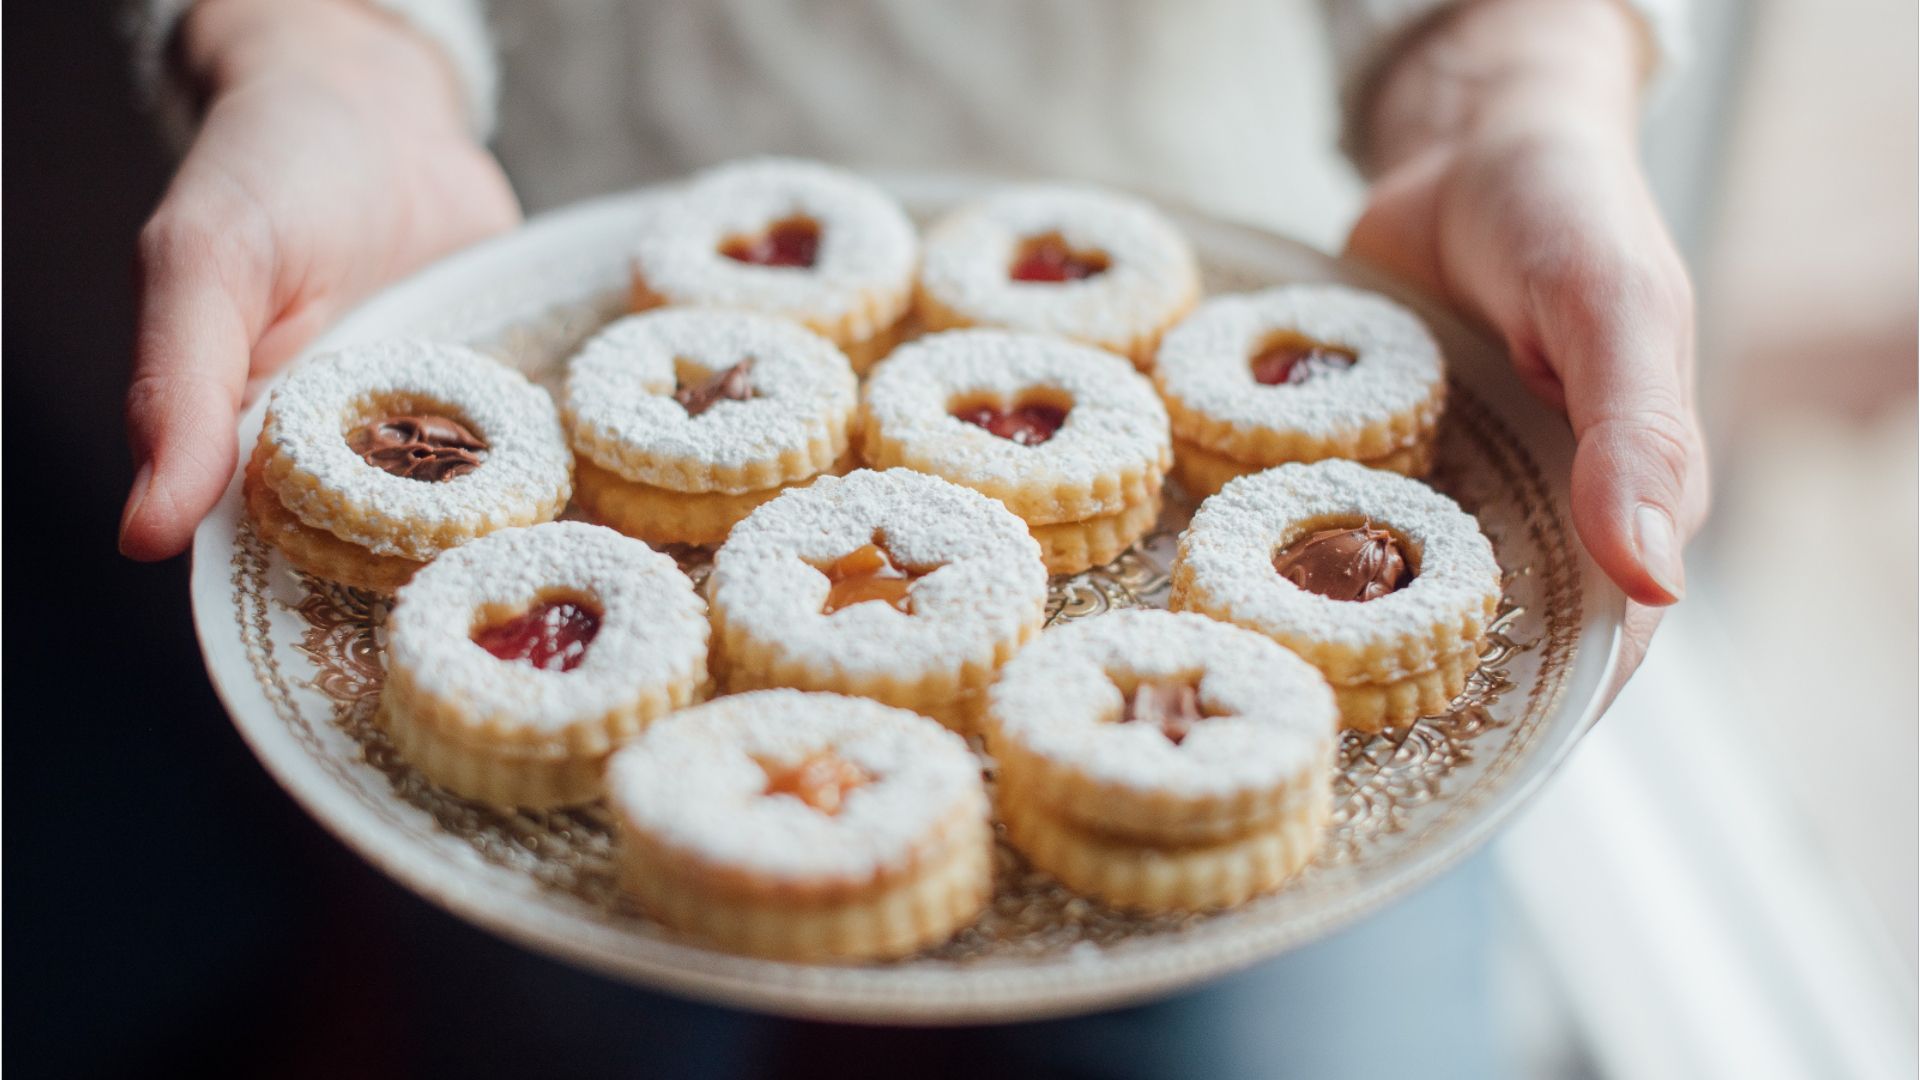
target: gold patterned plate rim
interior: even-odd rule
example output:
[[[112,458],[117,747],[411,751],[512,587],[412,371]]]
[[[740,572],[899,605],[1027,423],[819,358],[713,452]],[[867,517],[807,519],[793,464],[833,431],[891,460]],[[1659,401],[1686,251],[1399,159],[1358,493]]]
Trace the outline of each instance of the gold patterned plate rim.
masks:
[[[953,1023],[1036,1018],[1125,1004],[1233,971],[1315,939],[1414,890],[1487,839],[1538,787],[1600,713],[1600,694],[1618,662],[1624,599],[1572,539],[1565,493],[1573,446],[1564,422],[1519,389],[1500,349],[1433,302],[1390,281],[1265,231],[1174,210],[1200,254],[1210,293],[1292,281],[1340,281],[1392,294],[1423,312],[1448,352],[1454,406],[1442,435],[1436,483],[1480,515],[1509,576],[1506,608],[1479,675],[1447,713],[1372,737],[1345,736],[1330,845],[1315,865],[1281,893],[1228,912],[1174,919],[1131,919],[1072,897],[1001,848],[996,901],[979,923],[947,946],[905,961],[860,967],[790,964],[722,954],[676,937],[622,904],[605,874],[609,834],[600,812],[502,815],[435,790],[395,756],[368,717],[379,679],[378,599],[294,575],[246,525],[238,471],[221,504],[196,532],[191,589],[195,620],[209,674],[237,729],[270,773],[318,821],[384,872],[449,911],[531,948],[646,986],[791,1015],[872,1022]],[[396,333],[474,342],[540,377],[585,333],[617,312],[637,191],[545,214],[513,233],[460,253],[381,293],[316,342],[306,355]],[[1108,566],[1053,584],[1055,619],[1094,617],[1109,607],[1164,603],[1164,567],[1181,511],[1173,510],[1154,536]],[[922,220],[982,190],[990,181],[951,175],[876,174]],[[258,437],[264,393],[240,421],[241,446]]]

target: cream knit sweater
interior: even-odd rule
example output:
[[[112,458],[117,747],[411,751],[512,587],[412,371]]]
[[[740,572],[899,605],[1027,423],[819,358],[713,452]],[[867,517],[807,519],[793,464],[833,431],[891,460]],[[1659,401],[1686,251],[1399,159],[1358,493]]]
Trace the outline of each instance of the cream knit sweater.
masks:
[[[372,0],[409,21],[444,49],[462,79],[475,130],[490,138],[529,210],[654,180],[727,158],[769,152],[811,155],[853,165],[1080,178],[1128,187],[1277,228],[1324,246],[1337,243],[1358,205],[1360,185],[1337,151],[1346,115],[1406,36],[1454,0],[710,0],[509,0],[484,11],[480,0]],[[165,61],[171,29],[193,0],[145,0],[136,8],[135,61],[141,83],[173,135],[183,143],[195,120]],[[1659,53],[1659,76],[1670,75],[1685,50],[1685,0],[1626,0],[1641,16]]]

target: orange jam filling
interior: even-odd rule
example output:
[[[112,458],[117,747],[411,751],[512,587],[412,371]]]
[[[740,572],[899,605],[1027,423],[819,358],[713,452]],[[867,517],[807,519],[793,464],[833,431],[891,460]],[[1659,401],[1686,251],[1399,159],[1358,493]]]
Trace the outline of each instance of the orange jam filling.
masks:
[[[724,241],[718,249],[721,255],[739,262],[771,267],[809,268],[815,265],[820,244],[821,230],[819,224],[810,218],[795,216],[774,223],[758,236],[733,236]]]
[[[1282,332],[1268,338],[1250,361],[1254,380],[1265,385],[1297,385],[1321,376],[1350,368],[1359,359],[1356,353],[1344,347],[1323,342],[1292,332]]]
[[[822,750],[809,755],[795,765],[779,765],[761,761],[760,765],[767,776],[767,785],[762,793],[768,796],[787,795],[798,799],[816,811],[832,816],[840,813],[850,792],[873,782],[875,778],[864,769],[829,750]]]
[[[910,587],[927,572],[903,567],[897,564],[876,533],[874,541],[838,558],[822,569],[831,584],[823,610],[823,614],[830,614],[852,605],[867,602],[884,602],[904,613],[911,613]]]
[[[1103,273],[1108,267],[1109,261],[1105,254],[1095,250],[1077,250],[1069,246],[1060,233],[1052,232],[1024,240],[1009,271],[1010,278],[1017,281],[1057,283],[1085,279]]]

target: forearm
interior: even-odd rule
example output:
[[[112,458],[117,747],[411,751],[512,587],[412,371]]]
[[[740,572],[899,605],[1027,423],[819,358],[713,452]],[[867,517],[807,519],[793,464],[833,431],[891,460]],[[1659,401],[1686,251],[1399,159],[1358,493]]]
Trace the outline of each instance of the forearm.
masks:
[[[1362,108],[1364,144],[1357,148],[1363,169],[1375,176],[1432,148],[1472,137],[1517,137],[1547,127],[1588,137],[1631,142],[1637,125],[1639,92],[1652,56],[1647,36],[1638,16],[1617,0],[1473,0],[1447,13],[1419,34],[1381,76]]]

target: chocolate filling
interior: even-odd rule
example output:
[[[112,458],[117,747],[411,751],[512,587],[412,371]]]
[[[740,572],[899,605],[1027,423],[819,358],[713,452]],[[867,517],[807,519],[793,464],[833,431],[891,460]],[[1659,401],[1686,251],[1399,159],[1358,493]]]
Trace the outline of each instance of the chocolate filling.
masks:
[[[711,374],[695,383],[678,387],[673,394],[674,399],[692,416],[699,416],[721,400],[744,401],[754,395],[751,377],[754,360],[750,357],[729,367]]]
[[[1341,601],[1368,601],[1384,596],[1407,586],[1415,576],[1394,536],[1386,530],[1375,528],[1370,524],[1355,528],[1333,528],[1316,531],[1281,549],[1273,558],[1275,569],[1285,578],[1304,590]]]
[[[388,417],[362,425],[348,434],[347,441],[350,448],[366,462],[396,476],[430,482],[448,480],[471,472],[481,464],[479,454],[488,448],[486,442],[458,422],[445,417],[430,415]]]

